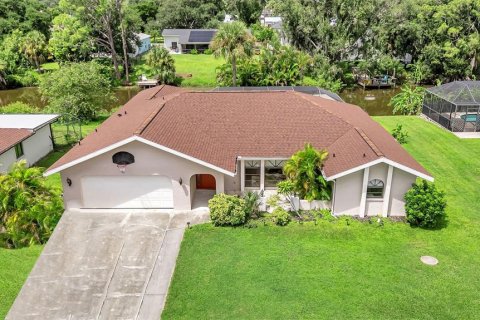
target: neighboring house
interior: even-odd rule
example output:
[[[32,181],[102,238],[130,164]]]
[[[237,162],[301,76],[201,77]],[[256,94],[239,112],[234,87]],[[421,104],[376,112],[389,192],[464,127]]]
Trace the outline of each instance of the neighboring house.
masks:
[[[138,36],[137,37],[139,42],[134,44],[134,49],[135,51],[132,56],[135,57],[139,56],[149,51],[151,47],[151,36],[147,34],[142,33],[138,33],[134,35]]]
[[[188,53],[195,48],[198,52],[202,52],[208,49],[210,43],[215,35],[217,31],[216,29],[163,29],[162,35],[164,38],[164,47],[172,53]]]
[[[142,91],[48,169],[46,175],[61,172],[66,208],[170,208],[189,211],[199,195],[222,193],[240,194],[245,191],[275,190],[277,183],[283,179],[282,168],[285,161],[308,142],[317,148],[326,148],[330,154],[323,171],[325,178],[333,183],[333,199],[331,205],[334,214],[404,216],[404,195],[418,177],[433,181],[429,173],[407,153],[395,139],[359,107],[291,90],[228,92],[190,92],[177,87],[161,86]]]
[[[288,39],[283,29],[283,24],[282,17],[278,16],[274,16],[272,12],[268,10],[264,10],[261,15],[260,17],[260,21],[261,25],[270,27],[271,28],[275,30],[278,34],[282,45],[285,45],[289,43]]]
[[[28,165],[32,165],[45,156],[53,150],[54,144],[52,137],[51,124],[57,120],[59,116],[50,114],[0,114],[0,173],[6,172],[14,162],[24,159]]]

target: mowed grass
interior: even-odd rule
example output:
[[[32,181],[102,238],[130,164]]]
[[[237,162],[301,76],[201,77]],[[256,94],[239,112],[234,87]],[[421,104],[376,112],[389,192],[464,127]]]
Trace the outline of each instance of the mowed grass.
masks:
[[[216,228],[209,225],[196,226],[186,231],[163,317],[167,319],[213,318],[218,319],[289,319],[293,318],[330,319],[476,319],[480,313],[480,184],[480,140],[461,140],[441,129],[416,117],[377,117],[377,121],[390,130],[398,123],[402,123],[411,137],[405,148],[435,176],[438,186],[447,192],[449,225],[441,230],[425,230],[411,227],[403,223],[387,223],[383,226],[340,219],[334,222],[320,221],[318,225],[292,223],[286,227],[260,226],[256,228]],[[418,258],[423,255],[434,255],[441,263],[434,267],[423,265]]]
[[[189,54],[176,54],[172,56],[175,62],[176,73],[184,78],[183,79],[181,85],[183,87],[211,88],[216,86],[216,68],[225,63],[225,60],[221,58],[216,58],[212,55],[200,54],[193,55]],[[133,78],[136,79],[142,75],[146,75],[148,77],[152,77],[153,75],[150,67],[146,65],[145,57],[142,57],[142,59],[135,62],[134,67]]]
[[[13,303],[21,288],[43,248],[43,246],[33,246],[31,247],[13,250],[0,248],[0,319],[4,319],[10,307]]]

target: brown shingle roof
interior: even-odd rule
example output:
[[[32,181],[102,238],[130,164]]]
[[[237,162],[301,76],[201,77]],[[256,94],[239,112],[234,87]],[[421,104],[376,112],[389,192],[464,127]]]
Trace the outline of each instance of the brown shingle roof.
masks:
[[[380,158],[385,157],[425,174],[429,175],[380,125],[375,122],[359,107],[291,91],[265,92],[187,92],[176,87],[163,86],[142,91],[117,112],[123,116],[113,115],[98,128],[98,132],[92,133],[52,166],[49,170],[54,169],[120,141],[135,135],[150,141],[206,162],[230,172],[235,172],[237,157],[287,158],[300,149],[308,142],[317,148],[326,148],[331,154],[324,167],[326,176],[331,176]]]
[[[31,136],[33,132],[27,129],[18,129],[4,128],[0,128],[0,154],[4,153],[5,152],[20,142]]]

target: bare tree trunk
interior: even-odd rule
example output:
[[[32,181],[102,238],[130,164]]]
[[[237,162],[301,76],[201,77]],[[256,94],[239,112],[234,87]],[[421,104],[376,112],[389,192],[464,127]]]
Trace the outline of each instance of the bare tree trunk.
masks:
[[[121,80],[121,75],[119,69],[118,60],[118,56],[116,52],[115,47],[113,36],[113,32],[111,27],[107,20],[105,24],[105,25],[107,29],[107,35],[108,41],[110,48],[112,59],[114,65],[115,75],[117,80]]]
[[[126,36],[126,32],[125,28],[123,24],[121,24],[121,31],[122,41],[124,60],[123,58],[124,64],[124,69],[126,81],[127,85],[130,81],[129,80],[129,64],[128,49]]]
[[[233,82],[233,86],[236,87],[237,85],[237,72],[236,59],[235,55],[232,55],[232,73],[233,79],[232,77]]]

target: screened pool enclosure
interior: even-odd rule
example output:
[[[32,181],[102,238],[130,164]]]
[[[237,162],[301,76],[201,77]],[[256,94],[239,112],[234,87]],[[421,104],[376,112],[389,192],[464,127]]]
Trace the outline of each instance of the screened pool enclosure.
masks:
[[[424,96],[422,113],[445,128],[454,132],[480,132],[480,81],[456,81],[427,89]]]

